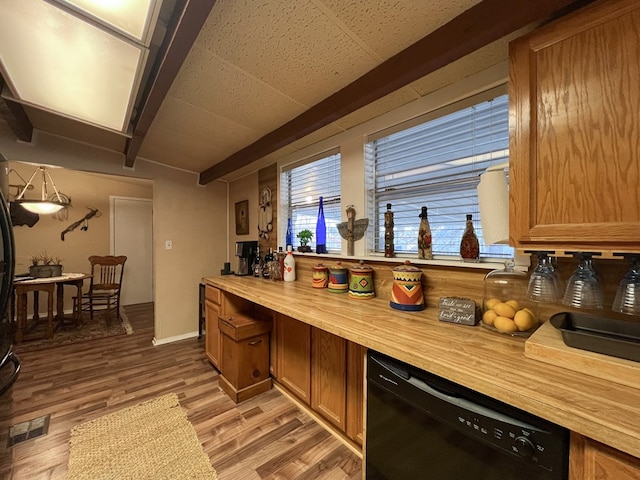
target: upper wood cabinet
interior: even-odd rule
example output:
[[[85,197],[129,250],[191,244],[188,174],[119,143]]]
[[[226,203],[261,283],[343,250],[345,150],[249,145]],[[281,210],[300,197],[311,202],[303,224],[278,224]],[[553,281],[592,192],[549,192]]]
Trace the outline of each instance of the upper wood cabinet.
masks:
[[[594,3],[510,43],[510,235],[513,246],[523,248],[640,251],[640,61],[640,3],[636,0],[609,0]]]

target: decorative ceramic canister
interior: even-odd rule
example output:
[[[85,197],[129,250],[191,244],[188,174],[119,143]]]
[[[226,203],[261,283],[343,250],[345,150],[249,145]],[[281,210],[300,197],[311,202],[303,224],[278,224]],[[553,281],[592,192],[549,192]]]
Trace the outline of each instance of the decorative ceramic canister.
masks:
[[[347,293],[349,285],[348,273],[348,269],[342,266],[341,262],[337,261],[335,266],[329,267],[329,275],[328,288],[329,292],[336,293]]]
[[[313,266],[312,287],[317,288],[324,288],[328,286],[329,280],[329,275],[328,268],[321,263]]]
[[[351,269],[351,279],[349,283],[349,294],[350,298],[361,299],[370,299],[375,297],[373,278],[373,269],[367,265],[361,260],[358,265],[354,265]]]
[[[424,298],[421,281],[422,272],[419,268],[412,266],[407,259],[403,264],[393,269],[393,273],[394,283],[392,287],[390,306],[395,309],[406,311],[419,311],[425,308]]]

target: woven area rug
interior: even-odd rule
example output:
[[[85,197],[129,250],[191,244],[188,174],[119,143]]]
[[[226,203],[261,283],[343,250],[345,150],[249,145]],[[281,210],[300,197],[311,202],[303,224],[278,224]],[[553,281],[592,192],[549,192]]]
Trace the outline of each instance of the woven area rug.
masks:
[[[190,479],[215,480],[217,476],[197,437],[195,430],[180,405],[176,394],[168,394],[76,426],[71,430],[70,451],[67,480],[134,480],[173,480]]]
[[[102,338],[132,333],[133,331],[128,319],[121,307],[121,322],[112,321],[110,326],[106,325],[103,314],[99,312],[95,314],[92,321],[87,313],[83,317],[83,325],[80,327],[68,327],[58,328],[54,333],[53,338],[43,338],[29,339],[29,337],[43,337],[45,326],[44,321],[32,331],[27,334],[26,338],[22,343],[14,345],[14,351],[17,353],[40,350],[44,349]]]

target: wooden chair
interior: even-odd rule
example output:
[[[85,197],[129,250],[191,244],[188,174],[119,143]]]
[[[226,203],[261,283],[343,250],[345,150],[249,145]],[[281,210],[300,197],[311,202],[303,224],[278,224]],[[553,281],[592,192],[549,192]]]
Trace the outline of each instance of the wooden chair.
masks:
[[[116,319],[120,319],[120,297],[125,263],[128,257],[124,256],[97,256],[93,255],[88,258],[91,265],[91,275],[89,291],[76,300],[75,307],[79,315],[87,311],[90,313],[90,318],[93,319],[94,311],[99,310],[106,310],[105,315],[105,322],[110,326],[112,313],[115,309]]]

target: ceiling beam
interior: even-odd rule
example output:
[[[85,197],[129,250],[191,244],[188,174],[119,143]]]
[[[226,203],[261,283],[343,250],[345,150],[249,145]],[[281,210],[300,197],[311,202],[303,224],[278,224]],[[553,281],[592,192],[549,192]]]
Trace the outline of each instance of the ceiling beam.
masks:
[[[23,107],[20,103],[13,101],[3,95],[0,99],[0,114],[7,122],[19,140],[26,142],[31,142],[33,131],[33,127]],[[4,92],[5,86],[5,79],[0,75],[0,93]]]
[[[217,0],[186,0],[178,3],[178,9],[182,11],[177,17],[173,25],[169,25],[167,39],[163,44],[155,68],[155,73],[147,84],[150,88],[140,109],[133,128],[132,137],[128,140],[125,152],[125,166],[130,168],[134,166],[135,160],[151,125],[158,112],[161,105],[191,48],[216,1]]]
[[[199,183],[203,185],[251,163],[393,92],[458,59],[529,24],[588,3],[592,0],[484,0],[373,69],[347,86],[312,107],[297,117],[220,162],[200,173]]]

